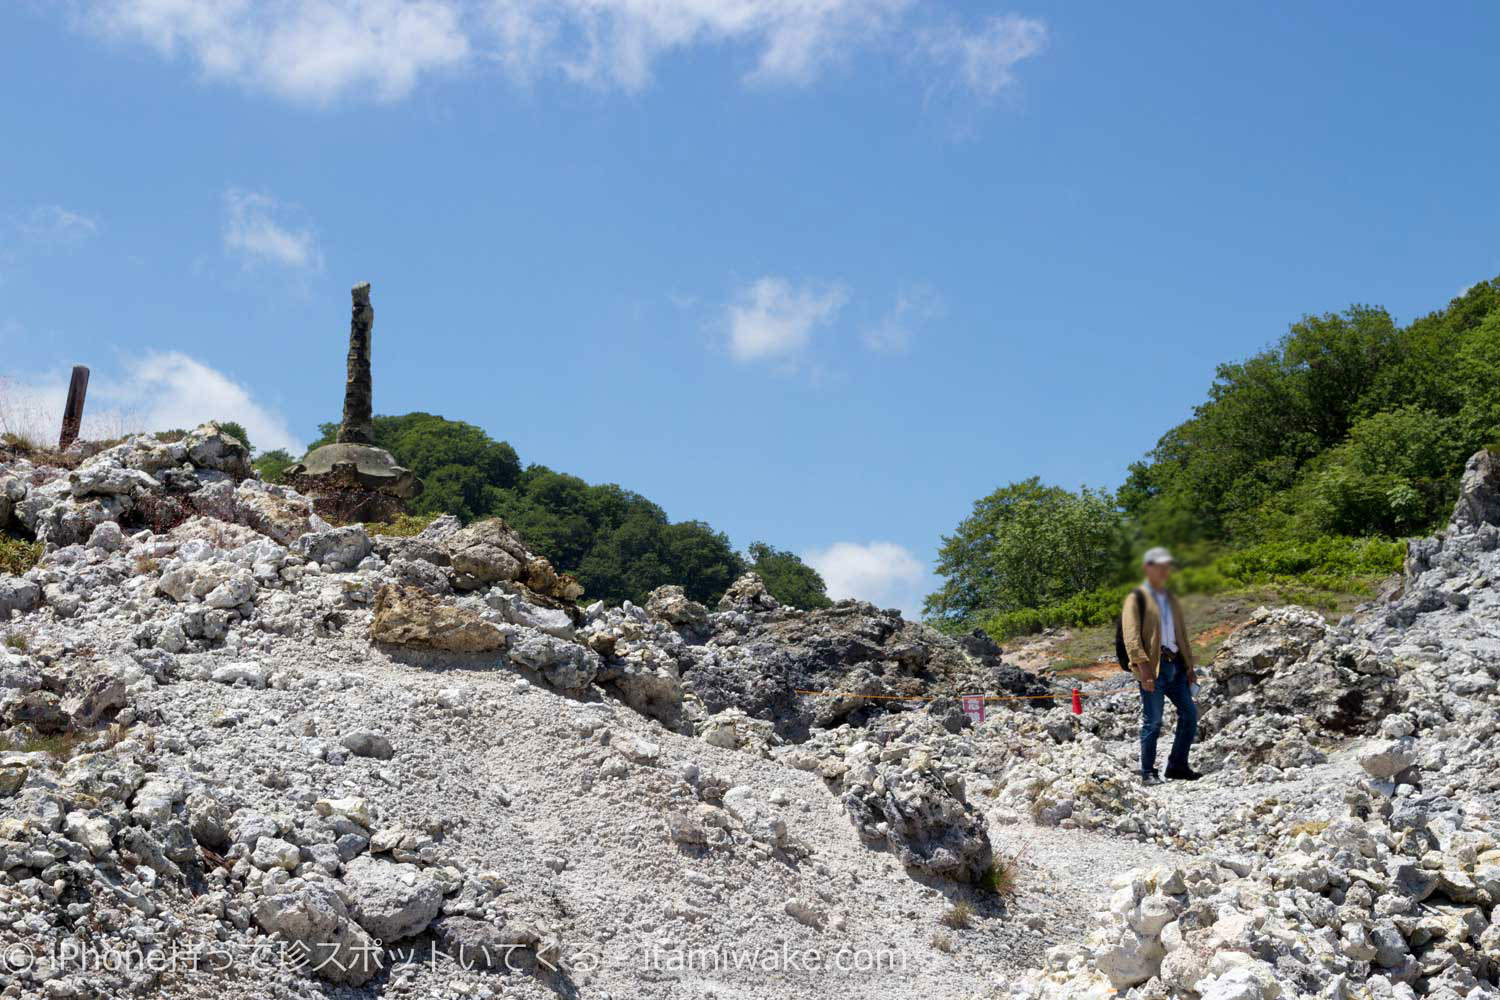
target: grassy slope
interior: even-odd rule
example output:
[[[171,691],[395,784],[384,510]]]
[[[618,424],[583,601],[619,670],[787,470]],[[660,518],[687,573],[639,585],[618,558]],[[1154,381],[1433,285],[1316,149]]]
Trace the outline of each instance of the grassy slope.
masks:
[[[1338,592],[1319,591],[1317,601],[1309,602],[1307,593],[1298,589],[1266,585],[1208,594],[1192,593],[1182,596],[1183,611],[1193,635],[1193,648],[1200,663],[1208,663],[1229,633],[1259,606],[1295,603],[1302,603],[1324,614],[1325,618],[1334,621],[1374,595],[1387,578],[1371,577],[1356,588]],[[1110,624],[1066,629],[1064,638],[1055,639],[1046,653],[1047,663],[1041,669],[1050,672],[1093,672],[1102,660],[1110,671],[1117,671],[1114,661],[1114,625]],[[1011,639],[1007,647],[1025,646],[1027,639]]]

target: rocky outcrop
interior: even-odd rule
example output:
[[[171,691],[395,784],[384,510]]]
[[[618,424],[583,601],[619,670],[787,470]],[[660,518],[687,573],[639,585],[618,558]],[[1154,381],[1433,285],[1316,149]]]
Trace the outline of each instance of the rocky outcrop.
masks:
[[[424,591],[398,584],[386,584],[376,594],[370,633],[373,642],[469,654],[501,650],[508,645],[507,635],[495,626],[469,611],[440,602]]]
[[[645,608],[650,616],[677,626],[693,628],[700,628],[708,623],[708,611],[705,606],[688,598],[683,587],[676,585],[665,585],[655,589],[649,596]]]
[[[361,855],[344,865],[343,881],[353,898],[349,914],[369,934],[383,943],[388,944],[423,933],[439,913],[445,896],[444,887],[418,866],[365,855]]]
[[[718,610],[754,614],[777,610],[780,606],[778,601],[771,595],[758,575],[752,572],[741,575],[727,590],[718,603]]]
[[[329,888],[316,885],[304,885],[299,889],[264,898],[253,908],[254,919],[263,930],[294,946],[301,961],[292,963],[292,968],[301,967],[333,983],[359,986],[373,978],[383,964],[381,946],[354,921],[341,897]]]
[[[1486,449],[1476,453],[1468,460],[1460,482],[1459,493],[1451,519],[1451,530],[1455,533],[1474,532],[1484,525],[1500,525],[1500,456]]]
[[[842,804],[862,839],[886,845],[907,868],[961,882],[980,882],[995,860],[983,816],[966,802],[961,778],[937,774],[930,758],[920,750],[891,758],[872,743],[853,747],[844,759],[847,767],[842,780]]]
[[[1256,720],[1291,725],[1302,719],[1311,720],[1327,734],[1369,733],[1398,704],[1396,669],[1390,657],[1346,631],[1328,627],[1318,613],[1294,606],[1275,608],[1259,608],[1226,639],[1207,671],[1213,682],[1206,685],[1200,699],[1200,731],[1206,736],[1226,731],[1240,721]]]
[[[1057,692],[1047,682],[1002,663],[999,647],[987,639],[952,639],[925,625],[904,620],[897,610],[881,610],[865,602],[845,601],[825,610],[788,612],[757,605],[758,582],[741,578],[729,609],[712,617],[712,630],[704,644],[687,648],[681,655],[683,686],[710,714],[732,708],[772,723],[783,737],[802,740],[812,727],[832,727],[847,719],[857,723],[888,711],[904,711],[900,696],[927,697],[982,692],[1040,695]]]

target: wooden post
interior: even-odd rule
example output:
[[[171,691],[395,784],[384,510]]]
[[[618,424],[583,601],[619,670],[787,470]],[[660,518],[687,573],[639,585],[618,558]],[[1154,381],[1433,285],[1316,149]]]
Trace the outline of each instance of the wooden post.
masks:
[[[86,366],[78,365],[73,368],[59,440],[59,451],[65,451],[78,437],[81,429],[86,393],[90,372]]]

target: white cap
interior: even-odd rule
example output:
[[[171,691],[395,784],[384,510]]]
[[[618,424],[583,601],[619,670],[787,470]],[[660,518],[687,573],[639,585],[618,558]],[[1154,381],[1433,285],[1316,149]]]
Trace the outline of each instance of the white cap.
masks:
[[[1167,548],[1158,546],[1148,549],[1143,556],[1143,565],[1160,564],[1175,564],[1175,560]]]

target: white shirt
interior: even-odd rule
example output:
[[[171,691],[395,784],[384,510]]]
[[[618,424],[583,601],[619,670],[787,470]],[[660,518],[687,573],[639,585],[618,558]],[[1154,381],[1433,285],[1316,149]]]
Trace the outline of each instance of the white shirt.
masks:
[[[1161,623],[1162,645],[1174,653],[1178,651],[1171,603],[1166,592],[1158,590],[1147,585],[1158,607]]]

